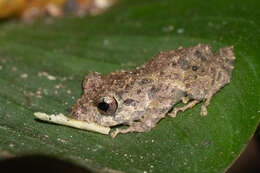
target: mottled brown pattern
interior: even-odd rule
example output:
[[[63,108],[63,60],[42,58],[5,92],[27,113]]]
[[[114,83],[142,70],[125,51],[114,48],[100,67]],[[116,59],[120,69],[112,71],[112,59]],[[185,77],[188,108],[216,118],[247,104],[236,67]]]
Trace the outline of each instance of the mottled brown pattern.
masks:
[[[160,52],[149,61],[131,71],[122,71],[115,73],[111,73],[107,76],[94,72],[90,72],[84,79],[82,84],[83,88],[83,95],[78,100],[71,113],[71,116],[77,119],[97,123],[104,126],[115,126],[120,124],[124,124],[130,126],[126,129],[117,129],[111,134],[114,138],[118,133],[139,132],[145,132],[151,130],[167,113],[177,102],[183,101],[186,105],[181,108],[175,108],[168,116],[175,117],[178,111],[183,111],[194,106],[198,103],[205,100],[205,102],[201,108],[201,114],[206,116],[207,112],[206,106],[209,104],[212,97],[220,88],[230,82],[232,70],[233,70],[235,57],[234,58],[233,47],[222,48],[215,56],[211,51],[210,45],[199,44],[193,47],[187,48],[181,47],[175,50]],[[107,100],[117,100],[108,104],[104,103],[97,105],[104,98]],[[101,113],[109,110],[109,116]],[[97,109],[103,109],[102,111]]]

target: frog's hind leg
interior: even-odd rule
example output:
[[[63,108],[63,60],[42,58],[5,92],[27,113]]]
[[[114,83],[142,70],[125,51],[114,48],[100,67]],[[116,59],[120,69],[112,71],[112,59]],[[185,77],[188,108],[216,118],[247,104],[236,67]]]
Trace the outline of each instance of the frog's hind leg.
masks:
[[[208,96],[206,97],[206,101],[205,102],[201,107],[201,113],[199,113],[203,116],[207,115],[207,106],[209,105],[212,98],[215,93],[215,90],[214,92],[210,92]]]
[[[171,117],[176,117],[177,113],[180,111],[184,111],[195,106],[198,103],[202,101],[200,100],[194,100],[190,102],[187,104],[186,103],[188,102],[186,98],[187,97],[183,98],[182,99],[183,103],[184,103],[187,105],[185,105],[182,107],[178,108],[174,108],[172,112],[167,115]],[[207,106],[209,105],[212,98],[215,93],[215,90],[214,92],[210,92],[208,96],[207,95],[205,103],[201,106],[201,113],[199,113],[203,116],[207,115]]]
[[[176,117],[177,113],[180,111],[184,111],[195,106],[196,104],[200,102],[200,100],[192,100],[194,101],[190,101],[189,103],[182,107],[178,108],[174,108],[172,112],[167,115],[171,117]]]

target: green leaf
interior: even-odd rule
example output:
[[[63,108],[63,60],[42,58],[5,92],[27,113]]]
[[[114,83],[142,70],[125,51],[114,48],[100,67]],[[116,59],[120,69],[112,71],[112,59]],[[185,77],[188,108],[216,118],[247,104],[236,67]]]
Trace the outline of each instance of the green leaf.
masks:
[[[181,1],[163,0],[123,0],[102,16],[80,18],[72,17],[67,17],[57,20],[42,20],[31,25],[25,25],[17,22],[1,23],[0,28],[0,139],[0,158],[37,153],[55,156],[95,170],[106,168],[128,172],[224,172],[239,155],[253,134],[260,119],[259,83],[260,54],[259,50],[260,40],[259,1],[225,0],[200,1],[186,0]],[[147,61],[160,50],[176,49],[180,46],[189,47],[199,43],[210,44],[216,52],[221,47],[233,45],[235,49],[236,61],[231,83],[222,89],[216,94],[208,108],[208,116],[200,117],[200,108],[201,104],[189,110],[178,114],[177,118],[167,118],[163,120],[150,133],[137,133],[120,135],[114,139],[104,135],[36,121],[33,112],[60,113],[69,114],[66,110],[71,108],[81,93],[81,79],[91,70],[106,73],[120,69],[128,69]],[[57,78],[50,81],[43,71]]]

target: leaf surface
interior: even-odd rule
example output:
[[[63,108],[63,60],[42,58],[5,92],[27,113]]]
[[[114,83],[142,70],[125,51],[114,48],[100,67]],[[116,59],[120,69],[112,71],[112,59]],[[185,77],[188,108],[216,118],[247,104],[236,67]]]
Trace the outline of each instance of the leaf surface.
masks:
[[[25,154],[43,154],[55,156],[95,170],[107,168],[124,172],[224,172],[243,150],[253,134],[260,119],[259,106],[259,74],[260,62],[259,55],[260,36],[259,7],[259,1],[225,0],[214,0],[209,2],[188,0],[178,1],[165,0],[161,1],[151,0],[123,0],[113,8],[101,16],[80,18],[68,17],[57,20],[42,20],[31,25],[26,25],[14,22],[6,23],[1,23],[0,28],[0,137],[0,157],[17,156]],[[159,51],[164,50],[176,49],[180,46],[186,47],[193,46],[199,43],[210,44],[215,52],[222,47],[234,45],[236,58],[235,68],[233,72],[231,83],[222,89],[214,96],[208,110],[208,116],[200,117],[200,104],[189,110],[178,114],[174,119],[169,118],[163,119],[150,133],[137,133],[120,135],[114,139],[104,135],[36,121],[33,112],[60,113],[68,114],[68,110],[74,104],[81,93],[81,79],[91,70],[106,74],[119,69],[130,69],[147,61]],[[54,76],[57,80],[49,80],[48,75]]]

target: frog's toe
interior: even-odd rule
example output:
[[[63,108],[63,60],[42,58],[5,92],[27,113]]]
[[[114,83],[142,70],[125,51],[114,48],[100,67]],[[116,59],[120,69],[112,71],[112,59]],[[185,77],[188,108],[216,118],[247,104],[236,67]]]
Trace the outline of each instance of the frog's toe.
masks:
[[[121,132],[117,131],[119,130],[117,129],[111,133],[110,134],[111,137],[114,138]]]
[[[202,105],[201,108],[201,113],[199,113],[203,116],[206,116],[208,112],[207,111],[206,105]]]

